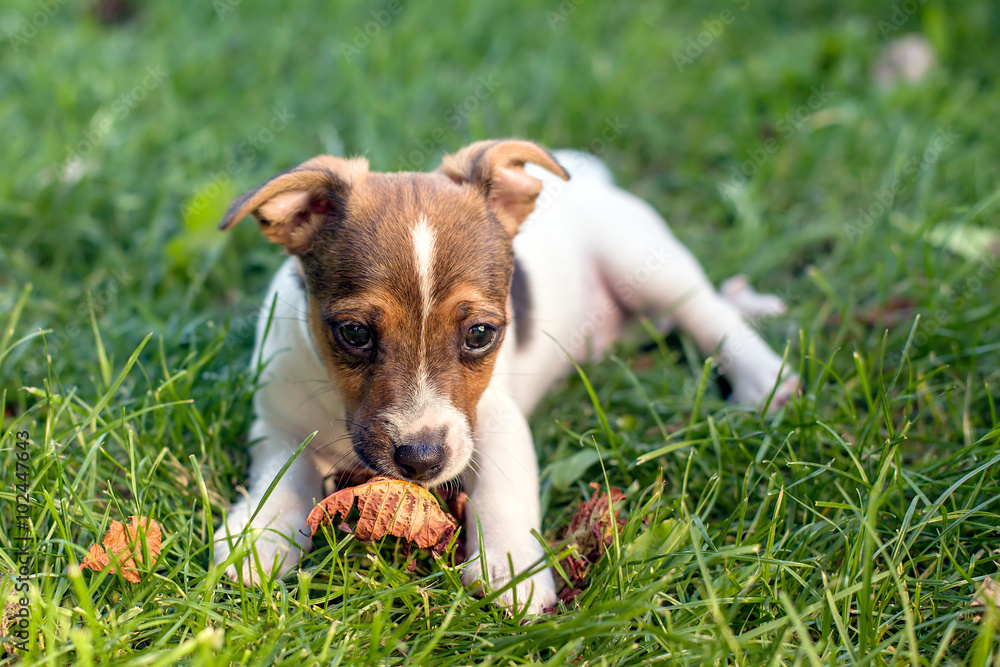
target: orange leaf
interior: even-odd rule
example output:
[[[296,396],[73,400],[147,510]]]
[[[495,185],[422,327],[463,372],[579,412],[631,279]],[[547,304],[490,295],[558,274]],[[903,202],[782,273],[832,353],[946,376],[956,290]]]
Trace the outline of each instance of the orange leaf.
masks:
[[[118,565],[124,578],[133,583],[141,583],[141,575],[136,565],[143,562],[142,540],[144,540],[150,557],[154,564],[160,551],[162,538],[160,526],[154,520],[132,516],[130,525],[126,526],[119,521],[112,521],[110,526],[102,541],[102,545],[93,545],[81,564],[81,569],[91,569],[97,571],[106,569],[112,573],[116,573],[115,567],[111,566],[111,555],[118,556]]]
[[[110,560],[106,553],[101,545],[95,544],[90,549],[80,566],[83,569],[91,569],[97,571],[103,570],[110,564]]]
[[[423,487],[407,482],[386,477],[376,477],[364,483],[335,492],[319,503],[310,513],[306,522],[313,535],[322,524],[332,524],[339,513],[346,520],[356,500],[360,515],[354,533],[359,540],[369,542],[381,539],[388,534],[399,537],[441,554],[455,532],[456,525],[453,519],[441,509],[435,497]]]

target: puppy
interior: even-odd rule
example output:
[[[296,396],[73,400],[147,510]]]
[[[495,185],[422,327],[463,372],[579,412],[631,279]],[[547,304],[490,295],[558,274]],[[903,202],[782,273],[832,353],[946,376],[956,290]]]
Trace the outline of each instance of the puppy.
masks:
[[[364,158],[317,157],[275,177],[233,203],[220,226],[224,230],[252,213],[265,235],[292,255],[272,282],[258,327],[254,360],[260,363],[261,386],[255,396],[249,486],[216,534],[214,560],[248,584],[293,568],[312,543],[303,531],[305,517],[322,494],[322,478],[333,471],[364,466],[374,472],[431,487],[459,478],[468,496],[466,535],[469,557],[462,581],[499,588],[543,559],[544,549],[531,533],[541,529],[537,461],[526,417],[553,382],[573,367],[566,351],[578,360],[598,355],[611,344],[629,313],[666,314],[688,333],[705,355],[715,353],[739,404],[755,404],[775,393],[772,406],[785,402],[795,387],[795,377],[781,379],[782,361],[744,321],[741,313],[780,312],[780,300],[757,296],[740,280],[727,284],[728,300],[714,290],[699,265],[649,205],[613,184],[604,165],[578,153],[559,154],[575,171],[573,180],[553,154],[522,139],[477,142],[448,157],[433,173],[371,173]],[[535,567],[536,572],[499,597],[501,604],[535,613],[556,602],[552,571]],[[315,431],[303,460],[292,463],[260,506],[268,488],[301,443]],[[254,557],[231,553],[243,534],[254,536]]]

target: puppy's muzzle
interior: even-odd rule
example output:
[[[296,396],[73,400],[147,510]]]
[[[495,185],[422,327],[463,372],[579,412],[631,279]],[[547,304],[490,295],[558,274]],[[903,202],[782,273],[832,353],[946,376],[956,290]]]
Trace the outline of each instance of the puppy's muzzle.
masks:
[[[434,478],[444,467],[446,461],[445,434],[444,430],[437,432],[425,429],[395,447],[393,458],[399,469],[400,474],[405,478],[418,482],[427,481]]]

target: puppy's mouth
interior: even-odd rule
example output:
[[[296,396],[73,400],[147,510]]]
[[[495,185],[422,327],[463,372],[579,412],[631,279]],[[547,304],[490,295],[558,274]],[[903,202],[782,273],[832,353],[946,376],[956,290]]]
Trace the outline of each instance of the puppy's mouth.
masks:
[[[407,481],[426,487],[431,487],[445,482],[452,475],[447,475],[449,459],[447,444],[447,427],[435,429],[424,428],[413,434],[401,437],[390,424],[372,426],[357,425],[352,436],[352,446],[361,463],[377,474]]]

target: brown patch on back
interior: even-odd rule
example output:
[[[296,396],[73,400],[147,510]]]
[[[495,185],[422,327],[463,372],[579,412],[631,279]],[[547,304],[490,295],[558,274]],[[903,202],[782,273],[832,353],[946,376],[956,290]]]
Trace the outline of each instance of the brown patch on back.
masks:
[[[532,329],[530,325],[533,314],[533,302],[529,277],[520,262],[515,257],[510,292],[511,309],[514,323],[518,348],[522,348],[530,342]]]

